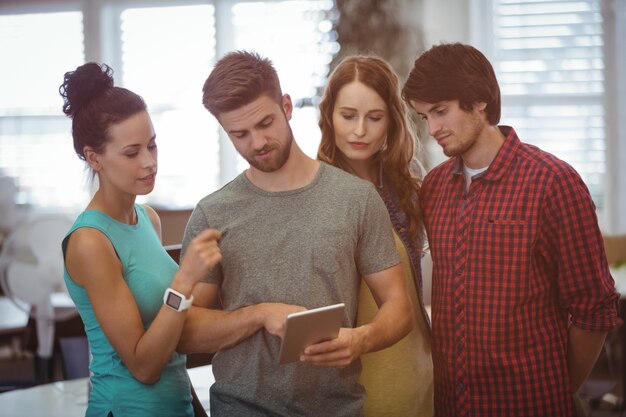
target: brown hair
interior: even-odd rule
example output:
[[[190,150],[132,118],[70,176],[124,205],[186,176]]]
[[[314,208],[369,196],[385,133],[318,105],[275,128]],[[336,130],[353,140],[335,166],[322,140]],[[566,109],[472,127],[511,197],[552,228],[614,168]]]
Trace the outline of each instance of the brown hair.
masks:
[[[319,124],[322,136],[318,154],[319,159],[349,172],[351,171],[345,157],[336,145],[332,121],[334,108],[339,91],[346,85],[354,81],[358,81],[374,90],[386,103],[389,113],[389,122],[385,148],[380,151],[378,155],[385,176],[399,197],[401,207],[409,220],[409,234],[414,242],[421,232],[422,219],[416,197],[419,190],[419,179],[411,174],[410,167],[414,157],[414,147],[417,143],[412,129],[412,124],[408,118],[406,106],[400,97],[398,77],[388,63],[382,59],[374,56],[352,56],[345,59],[334,69],[329,78],[319,107],[320,111]]]
[[[203,86],[203,104],[216,119],[222,113],[235,110],[255,100],[264,94],[274,99],[277,103],[281,103],[282,93],[277,73],[270,60],[254,52],[236,51],[227,54],[218,61]]]
[[[107,133],[110,126],[121,122],[142,111],[146,111],[146,105],[142,97],[131,91],[124,88],[114,86],[113,71],[108,65],[90,62],[80,66],[74,71],[65,72],[63,84],[59,88],[59,92],[64,101],[63,112],[72,119],[72,131],[74,150],[80,159],[85,160],[84,147],[88,146],[100,153],[104,148],[109,139]]]
[[[488,122],[492,125],[497,125],[500,120],[501,112],[501,96],[499,86],[492,65],[482,53],[472,46],[459,43],[443,44],[434,46],[416,59],[412,70],[402,90],[402,97],[409,105],[411,101],[419,101],[429,103],[435,103],[448,100],[458,100],[460,108],[466,111],[470,111],[474,103],[483,102],[487,104],[486,110]]]

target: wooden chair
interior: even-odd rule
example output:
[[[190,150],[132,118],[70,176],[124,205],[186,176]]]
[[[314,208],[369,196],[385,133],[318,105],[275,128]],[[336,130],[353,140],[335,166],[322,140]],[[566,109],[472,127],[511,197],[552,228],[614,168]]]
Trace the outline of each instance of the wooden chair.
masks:
[[[69,380],[87,377],[89,376],[89,348],[86,336],[74,336],[70,337],[63,337],[59,339],[59,343],[63,365],[64,380]]]
[[[621,235],[605,235],[603,236],[606,254],[609,265],[616,265],[621,263],[626,262],[626,234]]]

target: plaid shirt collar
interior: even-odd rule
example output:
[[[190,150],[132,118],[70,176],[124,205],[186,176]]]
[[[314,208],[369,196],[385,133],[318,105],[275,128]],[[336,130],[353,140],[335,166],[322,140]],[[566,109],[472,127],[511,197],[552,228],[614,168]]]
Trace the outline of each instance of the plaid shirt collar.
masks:
[[[497,181],[502,177],[514,159],[520,144],[520,141],[515,131],[511,126],[499,126],[499,129],[506,138],[502,146],[487,170],[477,176],[489,181]],[[461,156],[457,156],[455,159],[454,166],[451,174],[463,176],[463,161]],[[451,181],[454,177],[450,177]]]

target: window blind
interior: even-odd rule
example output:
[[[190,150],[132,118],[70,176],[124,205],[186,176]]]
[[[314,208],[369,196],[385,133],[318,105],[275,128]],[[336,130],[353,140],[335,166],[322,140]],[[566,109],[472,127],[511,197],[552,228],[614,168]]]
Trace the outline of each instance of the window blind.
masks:
[[[501,88],[503,106],[501,123],[512,125],[517,131],[522,141],[534,144],[566,161],[578,171],[589,188],[597,206],[602,209],[603,204],[605,165],[605,148],[603,35],[602,18],[600,0],[493,0],[493,13],[492,60]]]
[[[193,207],[200,198],[223,185],[225,172],[238,172],[247,167],[245,161],[223,152],[224,142],[220,137],[218,125],[201,104],[202,86],[217,58],[232,49],[256,50],[272,59],[278,70],[284,92],[291,95],[296,106],[291,123],[296,137],[305,152],[314,156],[319,142],[316,107],[332,56],[339,49],[331,23],[336,9],[333,0],[302,0],[250,1],[222,0],[213,2],[152,0],[102,0],[96,8],[79,6],[92,1],[85,0],[69,6],[65,0],[48,0],[45,6],[31,5],[26,13],[0,7],[0,54],[4,58],[0,70],[0,174],[15,177],[19,188],[18,202],[37,206],[81,208],[90,196],[85,167],[72,150],[71,121],[61,113],[62,100],[58,93],[64,72],[80,66],[86,59],[103,61],[114,67],[116,84],[129,88],[144,97],[154,124],[159,148],[159,172],[154,192],[138,201],[172,207]],[[87,22],[100,22],[90,26]]]
[[[58,91],[65,72],[81,64],[84,59],[82,14],[77,10],[49,13],[29,13],[17,15],[0,15],[0,53],[2,60],[0,67],[0,175],[15,178],[18,186],[17,203],[61,207],[73,206],[81,203],[87,193],[86,178],[83,174],[83,165],[76,156],[72,147],[71,122],[62,112],[62,99]]]

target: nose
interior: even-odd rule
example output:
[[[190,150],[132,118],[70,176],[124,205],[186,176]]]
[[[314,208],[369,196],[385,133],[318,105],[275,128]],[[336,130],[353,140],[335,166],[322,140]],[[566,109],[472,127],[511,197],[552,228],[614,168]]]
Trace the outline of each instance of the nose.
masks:
[[[367,130],[366,127],[366,122],[364,118],[360,118],[357,120],[357,124],[355,128],[354,132],[357,136],[361,137],[365,135]]]
[[[267,139],[266,138],[261,132],[253,130],[251,133],[251,144],[253,149],[258,151],[259,150],[263,149],[267,143]]]
[[[155,166],[156,166],[157,160],[157,154],[155,151],[154,153],[147,149],[142,152],[141,153],[141,161],[142,167],[147,168],[151,168]]]
[[[427,120],[429,135],[433,137],[435,137],[437,133],[441,130],[441,124],[436,122],[431,119]]]

